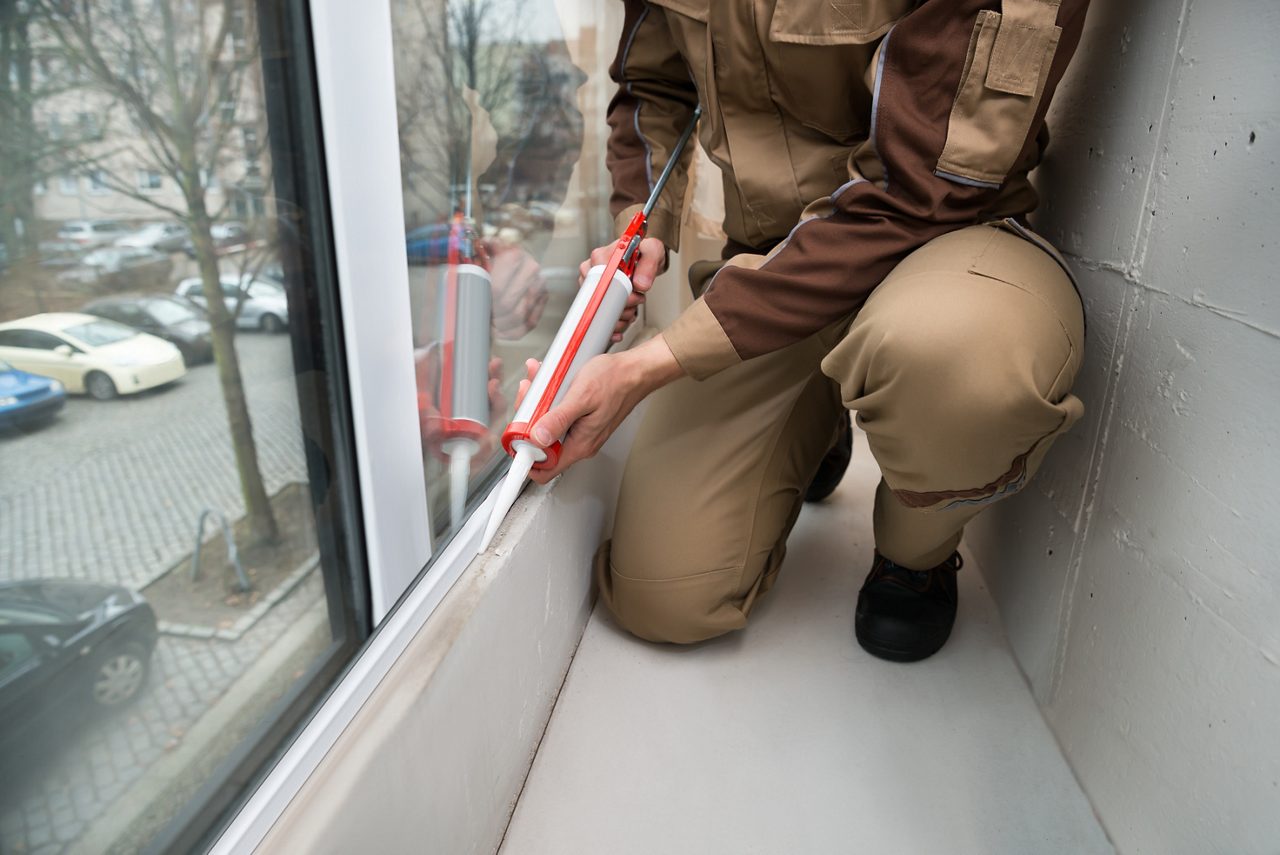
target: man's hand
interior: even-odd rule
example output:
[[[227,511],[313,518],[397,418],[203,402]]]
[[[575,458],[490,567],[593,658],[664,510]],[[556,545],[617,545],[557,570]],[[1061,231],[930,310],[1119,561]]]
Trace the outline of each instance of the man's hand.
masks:
[[[559,460],[553,469],[532,470],[531,479],[544,485],[578,461],[594,456],[634,407],[650,393],[685,374],[661,335],[631,350],[616,354],[606,354],[593,358],[578,373],[561,403],[551,409],[532,426],[531,436],[534,442],[543,447],[551,445],[561,436],[565,436]],[[528,387],[522,382],[521,398]]]
[[[486,242],[492,280],[493,312],[493,329],[497,338],[507,341],[517,341],[538,325],[548,298],[548,292],[538,263],[527,251],[518,245],[494,240]]]
[[[632,281],[633,289],[620,320],[614,330],[612,341],[620,341],[624,332],[637,316],[638,306],[644,302],[646,293],[652,286],[655,279],[667,268],[667,249],[659,238],[644,238],[638,247],[638,261]],[[607,263],[616,245],[616,242],[594,249],[587,260],[580,265],[580,286],[592,267]]]

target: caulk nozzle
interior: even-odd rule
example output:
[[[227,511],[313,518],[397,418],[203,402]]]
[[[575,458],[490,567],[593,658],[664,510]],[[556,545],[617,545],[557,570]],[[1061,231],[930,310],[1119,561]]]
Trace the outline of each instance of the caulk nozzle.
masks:
[[[504,480],[498,489],[494,507],[483,535],[480,551],[484,552],[488,549],[502,522],[514,503],[535,462],[533,447],[520,443],[510,468]]]

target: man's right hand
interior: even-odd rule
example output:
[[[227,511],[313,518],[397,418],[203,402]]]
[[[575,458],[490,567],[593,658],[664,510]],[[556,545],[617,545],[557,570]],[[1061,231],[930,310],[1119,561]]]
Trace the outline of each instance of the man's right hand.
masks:
[[[641,241],[638,251],[639,258],[632,281],[633,289],[620,320],[615,327],[611,341],[620,341],[625,330],[636,318],[639,306],[644,302],[646,293],[652,286],[655,279],[667,268],[667,249],[660,239],[650,237]],[[579,285],[581,285],[590,269],[595,266],[607,263],[616,246],[616,242],[594,249],[587,260],[580,265]]]

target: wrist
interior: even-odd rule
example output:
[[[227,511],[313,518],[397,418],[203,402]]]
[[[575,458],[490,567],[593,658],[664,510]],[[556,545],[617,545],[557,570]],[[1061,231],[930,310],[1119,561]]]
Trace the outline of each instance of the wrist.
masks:
[[[682,377],[685,373],[661,334],[659,334],[621,355],[627,359],[631,367],[635,384],[641,388],[646,395]]]

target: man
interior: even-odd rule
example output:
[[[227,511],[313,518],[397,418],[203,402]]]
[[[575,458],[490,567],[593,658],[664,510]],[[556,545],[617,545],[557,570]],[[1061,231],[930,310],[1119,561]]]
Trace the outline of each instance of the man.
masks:
[[[874,499],[875,556],[857,605],[856,634],[864,649],[889,660],[916,661],[941,649],[955,620],[959,540],[965,524],[987,505],[1024,487],[1055,438],[1079,419],[1083,406],[1069,391],[1081,364],[1084,330],[1081,302],[1058,255],[1021,220],[1038,202],[1026,175],[1041,159],[1045,110],[1080,36],[1088,0],[869,0],[833,4],[812,0],[627,0],[624,31],[612,75],[620,86],[609,111],[613,208],[621,224],[635,211],[697,103],[704,108],[698,139],[724,174],[726,204],[724,261],[700,297],[661,335],[626,353],[600,357],[585,367],[564,400],[533,428],[539,442],[569,431],[558,468],[541,474],[543,481],[596,450],[639,401],[655,391],[624,476],[613,538],[596,557],[601,598],[625,628],[645,639],[689,643],[742,627],[756,599],[773,584],[806,490],[825,463],[839,475],[847,410],[854,411],[883,474]],[[677,241],[683,179],[678,179],[655,214],[635,284],[643,293]]]

